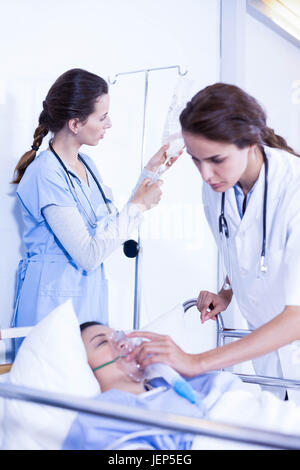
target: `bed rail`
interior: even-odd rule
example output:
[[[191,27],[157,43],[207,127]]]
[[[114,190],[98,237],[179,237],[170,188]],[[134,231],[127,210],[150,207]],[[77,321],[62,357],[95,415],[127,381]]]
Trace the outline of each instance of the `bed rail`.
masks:
[[[276,377],[262,376],[252,374],[252,375],[233,373],[240,377],[242,381],[254,384],[284,388],[296,389],[300,390],[300,381],[298,380],[284,379]],[[217,336],[216,341],[217,347],[224,346],[226,338],[241,338],[252,332],[252,330],[236,329],[231,329],[225,328],[223,318],[221,313],[219,313],[216,318],[216,322]],[[184,312],[186,312],[197,304],[197,299],[191,299],[183,303]]]
[[[0,340],[2,340],[16,338],[26,337],[29,332],[32,328],[33,327],[14,327],[16,328],[11,328],[1,329],[0,332]]]
[[[100,402],[96,399],[78,398],[74,396],[42,391],[15,385],[10,383],[0,383],[0,396],[9,399],[15,399],[33,403],[41,404],[101,416],[105,416],[110,418],[150,425],[157,428],[171,431],[182,432],[198,435],[202,435],[210,437],[266,447],[280,449],[300,449],[300,436],[280,433],[227,424],[196,418],[150,410],[140,409],[134,409],[130,407],[109,402]]]
[[[2,329],[0,331],[0,341],[3,340],[15,338],[26,337],[29,332],[32,328],[33,327],[14,327],[16,328],[12,328]],[[4,374],[9,372],[12,366],[12,363],[6,363],[4,364],[0,364],[0,375]]]

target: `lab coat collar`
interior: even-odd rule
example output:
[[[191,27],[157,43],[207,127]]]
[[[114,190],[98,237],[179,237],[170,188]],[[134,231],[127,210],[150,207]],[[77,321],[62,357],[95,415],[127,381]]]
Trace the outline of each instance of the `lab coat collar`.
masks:
[[[233,186],[226,192],[225,199],[225,216],[234,235],[236,235],[239,231],[243,231],[247,230],[262,217],[263,209],[264,190],[265,172],[265,165],[262,165],[258,178],[254,185],[253,192],[247,206],[245,213],[241,220],[237,205],[235,193]],[[270,183],[272,176],[273,170],[271,154],[271,149],[264,147],[265,153],[269,163],[268,182],[268,202],[276,197],[276,193],[270,191],[271,186]]]

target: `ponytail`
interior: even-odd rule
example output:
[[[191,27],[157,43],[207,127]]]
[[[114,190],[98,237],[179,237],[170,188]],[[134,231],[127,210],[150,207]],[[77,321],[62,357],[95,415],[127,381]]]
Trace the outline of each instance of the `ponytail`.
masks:
[[[267,127],[261,131],[263,142],[268,146],[273,148],[277,148],[288,152],[300,158],[300,154],[296,153],[294,149],[289,146],[284,138],[276,134],[273,129]]]
[[[38,150],[42,143],[44,137],[47,135],[48,131],[44,126],[40,124],[36,129],[34,133],[34,138],[33,143],[30,150],[24,153],[24,154],[20,159],[16,166],[14,174],[15,174],[15,177],[11,184],[18,184],[21,180],[24,174],[26,169],[29,165],[35,158]]]
[[[16,184],[20,182],[26,169],[35,158],[44,137],[51,131],[54,135],[61,130],[62,130],[69,120],[76,118],[83,122],[87,120],[90,114],[94,112],[96,100],[101,96],[108,93],[108,85],[105,80],[97,75],[81,69],[71,69],[60,76],[51,87],[43,103],[43,109],[39,117],[38,126],[34,133],[34,139],[30,150],[23,155],[17,164],[15,171],[15,176],[12,182]]]

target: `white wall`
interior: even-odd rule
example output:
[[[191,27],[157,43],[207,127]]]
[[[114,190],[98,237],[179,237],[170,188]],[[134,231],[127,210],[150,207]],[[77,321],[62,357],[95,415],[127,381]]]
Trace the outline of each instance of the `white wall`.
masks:
[[[246,20],[246,37],[245,64],[246,68],[245,79],[245,87],[249,93],[253,94],[263,106],[266,111],[270,127],[274,128],[276,132],[283,136],[296,150],[300,151],[300,101],[299,97],[300,83],[300,48],[296,46],[262,23],[247,13]]]
[[[2,256],[0,267],[0,326],[7,327],[11,319],[17,264],[22,254],[21,227],[13,189],[9,182],[18,159],[32,144],[32,136],[45,94],[57,76],[69,68],[82,67],[106,77],[113,73],[149,67],[159,67],[178,64],[188,67],[190,78],[194,80],[194,91],[219,79],[219,0],[109,0],[53,0],[49,2],[34,0],[2,0],[0,22],[1,66],[0,89],[0,176],[0,213]],[[156,316],[189,298],[197,296],[200,288],[214,289],[216,277],[216,254],[215,247],[203,216],[201,201],[201,181],[186,154],[165,179],[162,205],[146,216],[143,237],[144,244],[143,271],[142,323],[146,323]],[[119,207],[125,202],[138,176],[140,168],[141,131],[144,91],[143,75],[123,77],[111,89],[111,115],[113,126],[106,138],[97,148],[85,149],[95,160],[106,183],[112,187]],[[120,327],[130,328],[132,324],[134,282],[134,261],[124,257],[119,249],[107,262],[107,274],[110,280],[110,307],[111,321]],[[160,146],[162,127],[177,77],[174,71],[152,73],[149,79],[149,109],[146,132],[146,154],[149,158]],[[213,325],[199,328],[198,317],[190,314],[197,322],[196,344],[202,349],[214,346]]]

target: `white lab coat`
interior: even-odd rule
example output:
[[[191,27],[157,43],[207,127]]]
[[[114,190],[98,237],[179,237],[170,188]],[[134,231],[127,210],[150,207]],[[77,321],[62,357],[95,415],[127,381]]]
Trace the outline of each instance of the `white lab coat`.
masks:
[[[300,305],[300,158],[281,150],[265,147],[265,152],[269,163],[267,211],[266,252],[266,264],[269,270],[265,273],[260,273],[260,260],[263,232],[263,203],[265,166],[263,165],[243,218],[239,214],[234,189],[228,189],[225,198],[225,215],[229,228],[229,251],[232,274],[231,285],[240,310],[247,321],[250,329],[255,329],[266,323],[282,312],[286,305]],[[294,343],[253,361],[254,368],[257,374],[295,379],[300,380],[300,356],[298,342]],[[220,250],[220,239],[218,223],[221,206],[221,194],[214,191],[207,184],[203,182],[203,200],[206,216]],[[300,403],[300,392],[289,392],[289,397]],[[228,262],[225,255],[225,266],[228,273]]]

